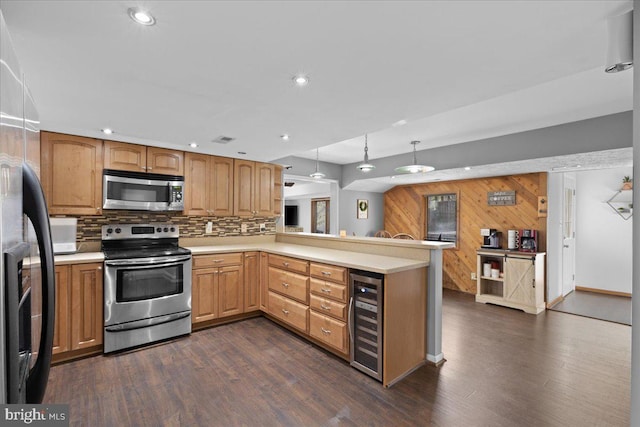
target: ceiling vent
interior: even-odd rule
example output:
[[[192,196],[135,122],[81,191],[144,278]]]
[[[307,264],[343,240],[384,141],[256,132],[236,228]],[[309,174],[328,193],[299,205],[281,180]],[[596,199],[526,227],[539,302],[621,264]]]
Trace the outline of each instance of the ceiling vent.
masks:
[[[226,144],[235,140],[235,138],[226,136],[220,136],[212,140],[213,143],[224,144]]]
[[[288,181],[284,183],[285,188],[286,187],[290,187],[294,186],[295,182],[290,182]]]

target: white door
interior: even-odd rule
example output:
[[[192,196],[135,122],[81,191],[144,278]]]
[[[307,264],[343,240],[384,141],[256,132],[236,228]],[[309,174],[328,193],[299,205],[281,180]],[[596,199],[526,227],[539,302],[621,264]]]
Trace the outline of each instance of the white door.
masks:
[[[575,176],[571,174],[565,173],[563,179],[563,198],[562,229],[563,238],[562,261],[562,295],[565,296],[575,289],[575,218],[576,214],[575,210],[576,184]]]

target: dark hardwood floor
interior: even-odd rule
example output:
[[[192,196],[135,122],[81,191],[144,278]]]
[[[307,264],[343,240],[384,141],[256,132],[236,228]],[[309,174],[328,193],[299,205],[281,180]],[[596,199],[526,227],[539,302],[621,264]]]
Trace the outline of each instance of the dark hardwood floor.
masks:
[[[625,426],[629,424],[630,396],[630,350],[631,328],[623,325],[550,311],[536,316],[502,307],[475,303],[472,295],[445,290],[443,312],[443,348],[447,361],[440,367],[424,366],[389,390],[345,363],[263,318],[256,318],[194,333],[189,337],[114,356],[99,356],[52,367],[45,403],[69,403],[71,425],[101,426],[428,426]]]

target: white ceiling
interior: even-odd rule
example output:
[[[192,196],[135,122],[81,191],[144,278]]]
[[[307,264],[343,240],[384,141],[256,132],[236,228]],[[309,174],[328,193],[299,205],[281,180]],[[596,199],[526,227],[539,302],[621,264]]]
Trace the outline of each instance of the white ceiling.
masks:
[[[632,1],[328,1],[23,1],[0,0],[0,5],[38,107],[44,129],[100,137],[100,128],[114,128],[112,139],[267,161],[292,155],[315,159],[315,147],[320,147],[320,160],[344,165],[362,160],[363,134],[368,133],[370,159],[410,152],[410,140],[422,140],[419,149],[464,142],[625,111],[632,109],[632,73],[605,74],[606,18],[631,10]],[[142,27],[127,17],[128,7],[143,6],[157,18],[156,26]],[[292,75],[301,72],[308,74],[311,83],[303,88],[293,86]],[[237,138],[224,146],[210,141],[221,135]],[[186,146],[193,140],[201,145],[195,150]],[[292,136],[287,143],[279,138],[284,132]],[[391,126],[403,118],[407,125]]]

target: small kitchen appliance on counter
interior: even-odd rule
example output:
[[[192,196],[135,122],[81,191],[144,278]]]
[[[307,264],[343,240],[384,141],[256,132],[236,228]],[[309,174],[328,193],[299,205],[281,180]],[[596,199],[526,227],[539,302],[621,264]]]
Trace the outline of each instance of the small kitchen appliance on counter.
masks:
[[[481,234],[483,237],[483,241],[482,248],[493,249],[500,249],[501,247],[500,241],[501,233],[495,229],[481,229]]]
[[[525,252],[536,252],[538,247],[538,234],[537,230],[533,229],[524,229],[520,231],[520,251]]]
[[[50,217],[51,235],[53,246],[54,254],[71,254],[76,253],[77,249],[76,244],[77,218],[58,218]]]

